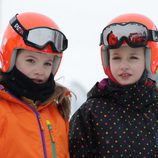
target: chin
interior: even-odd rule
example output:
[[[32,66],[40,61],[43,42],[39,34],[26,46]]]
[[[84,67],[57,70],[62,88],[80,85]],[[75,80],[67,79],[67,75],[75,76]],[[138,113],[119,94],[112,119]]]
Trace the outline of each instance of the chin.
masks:
[[[129,81],[125,82],[120,82],[119,81],[120,85],[124,86],[134,84],[136,82],[132,82]]]

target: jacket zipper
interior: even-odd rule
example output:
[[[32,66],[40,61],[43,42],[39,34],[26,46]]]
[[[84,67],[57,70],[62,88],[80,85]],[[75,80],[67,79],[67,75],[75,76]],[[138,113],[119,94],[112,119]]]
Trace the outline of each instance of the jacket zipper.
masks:
[[[44,129],[41,122],[40,114],[37,112],[36,111],[36,116],[37,116],[40,129],[40,133],[41,135],[43,148],[44,154],[44,158],[47,158],[46,146],[45,142],[44,133]]]
[[[47,155],[46,147],[44,135],[44,128],[43,128],[40,116],[40,113],[38,111],[37,112],[35,108],[28,104],[27,104],[21,100],[12,95],[13,94],[8,91],[9,94],[14,98],[15,98],[30,108],[36,115],[40,129],[40,131],[42,142],[43,150],[44,154],[44,158],[48,158]]]

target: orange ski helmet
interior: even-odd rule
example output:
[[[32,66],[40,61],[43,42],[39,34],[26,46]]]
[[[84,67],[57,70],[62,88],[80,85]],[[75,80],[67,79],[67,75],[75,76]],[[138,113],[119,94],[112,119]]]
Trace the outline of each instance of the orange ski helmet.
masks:
[[[148,72],[148,77],[155,80],[156,76],[156,72],[158,68],[158,34],[153,34],[152,35],[154,39],[155,37],[155,41],[153,40],[151,40],[147,41],[146,48],[145,57],[146,55],[146,68]],[[112,24],[116,24],[125,25],[129,23],[136,23],[143,24],[147,29],[152,31],[152,30],[156,32],[157,33],[157,28],[153,22],[147,17],[143,15],[139,14],[124,14],[115,18],[110,22],[108,26],[109,26]],[[106,75],[114,80],[115,80],[111,74],[110,70],[108,53],[108,49],[101,41],[101,54],[102,64],[104,71]],[[103,32],[102,33],[103,35]]]
[[[23,13],[15,15],[10,21],[5,31],[2,39],[0,56],[1,66],[2,72],[7,72],[11,71],[15,63],[16,56],[18,48],[19,49],[24,49],[37,52],[48,53],[52,53],[54,54],[53,65],[53,69],[52,73],[55,75],[59,67],[62,57],[63,52],[67,47],[67,40],[65,36],[62,32],[60,32],[59,28],[55,22],[53,20],[46,16],[38,13],[30,12],[25,12],[27,13]],[[64,44],[64,49],[61,45],[63,46]],[[55,49],[56,47],[60,49]]]

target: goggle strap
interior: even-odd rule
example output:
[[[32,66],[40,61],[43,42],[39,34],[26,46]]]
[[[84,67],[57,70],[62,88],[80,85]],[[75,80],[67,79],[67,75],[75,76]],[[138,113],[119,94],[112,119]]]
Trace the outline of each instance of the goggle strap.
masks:
[[[26,30],[22,25],[17,18],[17,14],[18,15],[17,13],[9,22],[12,27],[15,31],[16,32],[21,36],[22,36],[23,39],[26,45],[28,45],[32,47],[34,47],[38,49],[42,49],[47,45],[41,46],[33,42],[28,40],[27,38],[29,31],[30,30]],[[63,33],[57,30],[55,31],[58,31],[61,35],[62,33],[63,38],[64,38],[61,44],[63,45],[61,47],[55,46],[55,42],[54,44],[55,41],[51,41],[53,45],[52,46],[53,51],[55,50],[57,52],[62,52],[66,49],[68,45],[68,41]],[[50,29],[53,30],[55,29]],[[47,42],[46,44],[48,44]],[[59,48],[56,48],[57,47]]]
[[[68,41],[65,37],[64,41],[65,45],[64,44],[64,49],[68,47]]]
[[[149,36],[148,40],[158,42],[158,31],[153,30],[149,30]]]
[[[17,33],[21,36],[22,36],[26,33],[26,29],[21,25],[16,16],[19,14],[16,14],[9,22],[10,24]]]
[[[103,43],[103,33],[101,33],[100,36],[100,41],[99,45],[101,46]]]

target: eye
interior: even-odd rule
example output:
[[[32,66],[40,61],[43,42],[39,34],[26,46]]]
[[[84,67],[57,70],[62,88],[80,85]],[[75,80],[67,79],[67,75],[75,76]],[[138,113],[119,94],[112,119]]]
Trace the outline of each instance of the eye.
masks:
[[[112,57],[112,60],[118,60],[122,59],[118,56],[114,56],[116,57]]]
[[[48,66],[52,66],[52,63],[51,62],[47,62],[43,65]]]
[[[130,59],[140,59],[136,56],[131,56]]]
[[[31,59],[26,59],[26,62],[33,63],[35,63],[35,60],[30,58]]]

